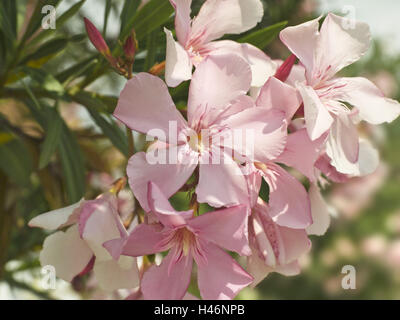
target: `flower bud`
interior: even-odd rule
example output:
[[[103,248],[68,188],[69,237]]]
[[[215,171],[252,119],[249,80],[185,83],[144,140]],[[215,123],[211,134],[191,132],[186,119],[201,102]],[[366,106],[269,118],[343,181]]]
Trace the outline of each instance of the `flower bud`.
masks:
[[[135,33],[133,30],[132,32],[128,37],[126,40],[124,45],[123,48],[125,56],[130,63],[131,63],[134,61],[137,45]]]
[[[86,18],[84,18],[85,25],[87,33],[91,42],[100,53],[105,57],[112,63],[113,62],[109,60],[115,60],[112,56],[109,48],[101,34],[93,24]]]
[[[291,54],[282,64],[278,69],[275,74],[274,77],[284,82],[286,81],[288,77],[297,58],[294,54]]]

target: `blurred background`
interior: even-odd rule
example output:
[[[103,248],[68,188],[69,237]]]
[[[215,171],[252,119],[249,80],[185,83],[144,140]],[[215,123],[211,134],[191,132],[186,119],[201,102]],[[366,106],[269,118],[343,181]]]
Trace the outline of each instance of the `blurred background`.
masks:
[[[136,29],[139,47],[133,68],[134,72],[147,71],[165,58],[165,38],[161,26],[173,29],[172,9],[167,0],[136,1],[132,0],[88,0],[84,1],[60,0],[3,0],[0,5],[0,139],[0,299],[87,299],[124,297],[124,292],[106,295],[96,290],[95,280],[89,276],[75,278],[72,284],[57,279],[56,290],[45,290],[38,255],[47,233],[27,227],[27,222],[36,215],[75,202],[84,196],[89,200],[107,188],[112,182],[124,174],[128,145],[126,134],[110,115],[115,107],[117,97],[126,80],[107,67],[107,63],[88,42],[82,17],[88,17],[98,28],[115,54],[121,51],[121,42],[132,27]],[[322,237],[312,236],[312,251],[301,259],[302,273],[294,278],[271,273],[256,289],[245,288],[237,299],[400,299],[400,118],[391,124],[375,127],[362,124],[359,131],[380,150],[381,163],[376,172],[367,177],[353,179],[345,185],[331,184],[324,192],[326,200],[330,205],[333,218],[328,232]],[[264,20],[254,29],[244,35],[227,37],[239,41],[256,30],[272,26],[259,46],[272,58],[285,59],[290,53],[279,41],[277,34],[286,25],[295,25],[329,12],[347,16],[368,23],[371,28],[373,43],[368,53],[358,62],[342,71],[345,76],[362,76],[371,79],[389,97],[400,100],[400,32],[395,27],[400,9],[400,2],[393,0],[368,1],[356,0],[264,0]],[[40,24],[44,15],[38,10],[47,4],[56,5],[56,29],[41,30]],[[356,271],[356,289],[344,290],[341,285],[344,276],[341,272],[344,265],[353,265]],[[170,91],[178,107],[185,104],[187,83]],[[126,189],[124,195],[128,209],[133,198]],[[197,12],[203,1],[193,0],[193,13]],[[136,146],[140,146],[140,137],[136,136]]]

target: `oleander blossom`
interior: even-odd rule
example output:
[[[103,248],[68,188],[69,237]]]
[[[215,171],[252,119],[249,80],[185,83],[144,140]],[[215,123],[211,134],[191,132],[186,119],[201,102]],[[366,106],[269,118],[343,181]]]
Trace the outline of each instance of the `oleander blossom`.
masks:
[[[247,63],[237,55],[208,56],[196,70],[190,85],[186,121],[176,108],[165,85],[159,78],[143,73],[139,74],[129,81],[121,93],[114,115],[132,129],[143,133],[162,132],[153,151],[136,153],[128,162],[127,172],[131,189],[145,211],[150,211],[147,202],[147,186],[149,181],[155,182],[167,197],[176,193],[199,166],[199,179],[196,189],[197,201],[201,203],[205,202],[214,207],[227,206],[250,203],[248,185],[242,170],[242,164],[256,161],[265,163],[277,157],[284,150],[287,134],[285,114],[283,110],[278,108],[267,108],[256,106],[253,100],[246,94],[250,88],[251,72]],[[167,163],[153,163],[149,160],[155,153],[163,159],[167,159]],[[170,130],[171,122],[176,125],[177,133]],[[251,140],[246,139],[246,133],[251,133]],[[234,132],[239,132],[240,136],[234,136]]]
[[[221,248],[236,252],[241,255],[250,255],[250,249],[248,245],[247,222],[248,213],[245,206],[240,205],[203,214],[197,217],[193,217],[193,211],[178,212],[172,208],[167,199],[156,185],[149,181],[148,194],[149,208],[159,223],[151,224],[141,224],[134,229],[127,238],[108,241],[105,245],[116,259],[121,254],[135,257],[162,252],[169,250],[168,254],[159,266],[154,265],[146,271],[141,281],[141,291],[145,299],[163,300],[168,299],[182,299],[186,293],[191,278],[193,259],[197,265],[198,286],[203,299],[233,299],[241,289],[249,285],[253,279],[232,257]]]
[[[82,200],[70,206],[44,213],[34,218],[29,222],[29,226],[50,230],[60,230],[46,237],[39,259],[42,266],[50,265],[54,267],[58,278],[71,282],[77,275],[82,275],[92,270],[100,287],[104,290],[110,292],[120,288],[131,289],[139,286],[139,275],[136,259],[131,257],[122,257],[116,262],[103,246],[103,242],[120,237],[127,237],[127,232],[119,217],[118,211],[117,196],[107,191],[94,200]],[[62,231],[65,227],[67,231]]]
[[[183,81],[191,79],[193,66],[197,67],[207,56],[226,53],[236,53],[249,63],[252,73],[252,86],[259,87],[264,83],[267,76],[271,74],[273,65],[270,59],[263,51],[252,45],[245,43],[239,43],[229,40],[213,41],[220,38],[225,34],[239,34],[255,27],[261,21],[263,14],[263,7],[260,0],[209,0],[205,1],[196,17],[192,20],[190,16],[192,0],[169,0],[175,9],[175,27],[178,43],[174,39],[171,31],[165,29],[167,39],[166,66],[165,76],[167,85],[173,87],[177,86]]]
[[[304,117],[308,134],[313,141],[325,133],[329,132],[326,151],[331,160],[331,164],[341,173],[354,174],[354,164],[358,162],[360,150],[358,134],[354,122],[361,119],[373,124],[379,124],[392,121],[400,115],[400,104],[394,100],[385,98],[380,90],[369,80],[359,77],[334,77],[337,72],[356,61],[368,50],[370,42],[370,34],[368,24],[356,21],[350,21],[346,18],[340,17],[330,13],[326,17],[319,31],[319,18],[307,22],[302,24],[284,29],[280,34],[280,38],[290,51],[298,57],[305,70],[305,80],[296,83],[304,105]]]

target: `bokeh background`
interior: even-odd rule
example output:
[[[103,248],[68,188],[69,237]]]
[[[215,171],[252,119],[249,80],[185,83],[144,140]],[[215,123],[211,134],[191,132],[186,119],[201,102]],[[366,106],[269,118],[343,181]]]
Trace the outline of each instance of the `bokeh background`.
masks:
[[[41,14],[34,13],[38,0],[17,0],[15,9],[17,13],[15,23],[4,22],[4,14],[10,7],[1,6],[0,35],[0,299],[87,299],[124,297],[124,293],[107,295],[97,291],[94,279],[89,276],[74,279],[72,285],[57,279],[56,290],[44,290],[38,256],[43,240],[47,234],[43,231],[30,229],[26,223],[37,214],[72,203],[82,197],[91,198],[107,188],[112,181],[122,175],[126,163],[127,141],[125,134],[110,115],[125,79],[110,70],[88,41],[84,31],[83,16],[88,17],[106,36],[107,42],[112,49],[118,48],[121,31],[129,24],[132,17],[121,11],[125,4],[124,0],[88,0],[84,1],[58,0],[39,1],[40,5],[57,4],[57,30],[40,31]],[[375,127],[363,124],[360,128],[360,134],[369,138],[380,151],[381,163],[376,172],[367,177],[353,179],[345,185],[334,184],[327,187],[323,194],[331,207],[332,225],[323,237],[312,236],[312,251],[301,259],[302,273],[291,278],[272,273],[255,289],[246,288],[239,294],[238,299],[400,299],[400,118],[391,124]],[[265,15],[257,30],[285,21],[292,25],[332,12],[366,22],[370,25],[374,41],[368,53],[358,62],[342,71],[346,76],[364,76],[375,82],[387,96],[400,100],[400,33],[396,25],[400,8],[400,2],[395,0],[364,1],[360,0],[264,0]],[[167,9],[157,15],[139,27],[144,35],[138,35],[139,49],[134,66],[134,72],[143,71],[164,60],[165,44],[161,24],[173,30],[173,22]],[[43,156],[48,131],[52,130],[48,123],[61,120],[60,140],[47,157]],[[344,290],[340,284],[344,275],[341,271],[346,264],[356,268],[356,290]],[[289,53],[276,36],[263,50],[273,58],[286,58]],[[170,92],[178,106],[185,104],[185,84]],[[132,197],[129,191],[125,189],[126,211],[131,210]],[[197,11],[203,1],[194,0],[193,12]],[[149,27],[157,22],[161,22],[155,29]],[[105,16],[108,23],[103,30]],[[140,137],[136,136],[137,142],[140,146]]]

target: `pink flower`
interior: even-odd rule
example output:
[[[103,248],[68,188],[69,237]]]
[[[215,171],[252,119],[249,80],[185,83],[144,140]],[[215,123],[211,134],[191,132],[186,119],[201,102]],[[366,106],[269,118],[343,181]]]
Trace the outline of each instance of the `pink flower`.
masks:
[[[207,56],[224,53],[235,53],[246,59],[252,69],[252,86],[260,87],[271,73],[271,60],[259,49],[249,44],[241,44],[230,40],[214,41],[226,34],[238,34],[253,28],[263,17],[263,7],[260,0],[206,0],[197,16],[192,20],[190,16],[191,0],[169,0],[175,9],[175,28],[178,42],[175,41],[171,32],[165,28],[167,39],[166,66],[165,76],[168,86],[175,87],[183,81],[191,79],[193,65],[197,67]]]
[[[301,95],[304,105],[304,116],[308,133],[312,140],[318,139],[322,135],[329,131],[329,136],[327,142],[327,153],[331,159],[331,163],[341,172],[349,174],[353,168],[351,164],[357,163],[359,156],[359,143],[357,131],[353,123],[355,116],[373,124],[393,121],[400,113],[400,106],[398,102],[384,97],[380,90],[366,78],[336,78],[335,75],[338,71],[356,61],[367,51],[370,41],[370,34],[368,26],[364,23],[349,20],[332,14],[328,14],[319,31],[319,18],[293,27],[289,27],[281,31],[280,38],[293,54],[297,56],[304,67],[306,81],[297,83],[297,87]],[[350,109],[344,102],[351,104],[355,109]]]
[[[248,257],[247,264],[247,270],[255,277],[252,286],[256,285],[262,280],[271,272],[278,272],[287,276],[299,274],[300,270],[298,263],[298,258],[305,253],[309,251],[311,244],[304,229],[293,229],[278,224],[270,214],[269,206],[259,198],[256,205],[253,207],[251,216],[249,218],[249,240],[252,251],[252,255]]]
[[[132,129],[144,133],[162,132],[164,136],[158,134],[158,141],[152,149],[151,156],[168,159],[167,163],[149,163],[148,158],[150,153],[138,152],[129,161],[127,172],[131,188],[144,210],[149,211],[147,200],[147,188],[149,180],[155,182],[168,198],[179,190],[199,164],[199,179],[196,191],[198,202],[206,202],[214,207],[229,206],[239,204],[249,204],[249,193],[246,179],[240,171],[244,161],[250,162],[254,161],[265,162],[277,157],[284,149],[287,134],[285,116],[282,110],[271,110],[261,107],[255,107],[253,100],[245,94],[250,89],[251,72],[247,63],[237,55],[218,55],[207,57],[196,70],[190,85],[186,121],[176,108],[164,83],[158,78],[142,72],[128,81],[120,96],[114,115]],[[247,140],[241,136],[248,132],[252,134],[251,140]],[[177,133],[170,129],[171,123],[176,125]],[[247,155],[246,159],[240,162],[238,158]],[[240,137],[233,136],[239,131]],[[254,146],[249,155],[250,146]],[[178,155],[171,158],[171,154]]]
[[[117,197],[110,193],[105,193],[94,200],[82,200],[70,206],[45,213],[34,218],[29,222],[29,226],[42,228],[48,230],[57,230],[68,227],[66,231],[58,231],[50,235],[45,239],[40,256],[41,266],[50,265],[54,266],[58,277],[70,283],[75,276],[89,272],[92,268],[100,287],[107,292],[122,288],[133,288],[139,285],[139,279],[136,259],[129,257],[121,257],[117,263],[102,245],[105,241],[119,237],[126,237],[127,233],[119,217],[117,209]]]
[[[145,299],[182,299],[187,291],[191,277],[193,260],[197,263],[198,284],[202,299],[233,299],[240,290],[251,283],[252,279],[230,255],[223,251],[221,247],[245,256],[250,254],[247,236],[247,209],[242,205],[203,214],[194,218],[192,211],[178,212],[174,210],[161,190],[154,184],[150,182],[148,188],[148,202],[152,212],[159,222],[151,225],[143,224],[137,226],[125,240],[119,239],[110,241],[104,244],[117,259],[119,253],[135,257],[152,254],[169,250],[168,254],[159,266],[152,266],[144,275],[141,282],[141,290]]]

